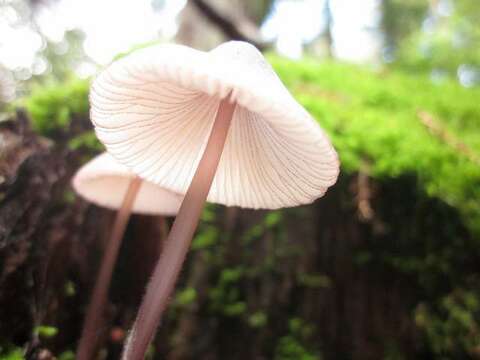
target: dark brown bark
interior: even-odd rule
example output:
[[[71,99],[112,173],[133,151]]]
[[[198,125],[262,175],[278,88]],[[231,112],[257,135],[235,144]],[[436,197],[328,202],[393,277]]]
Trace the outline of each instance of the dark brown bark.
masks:
[[[114,212],[92,206],[74,195],[70,184],[71,178],[89,152],[84,150],[72,151],[66,146],[55,144],[37,135],[31,131],[26,117],[21,112],[15,118],[0,124],[0,302],[0,348],[11,345],[25,347],[27,359],[36,359],[47,350],[57,355],[66,350],[73,350],[78,340],[85,309],[95,280],[101,253],[113,220]],[[118,320],[123,329],[128,328],[159,250],[153,251],[149,244],[159,244],[165,231],[163,224],[159,231],[149,231],[163,223],[156,217],[134,217],[128,238],[142,239],[142,246],[135,245],[144,270],[131,277],[125,277],[121,280],[129,296],[117,301],[123,306],[113,306],[109,303],[108,319]],[[32,334],[35,327],[45,325],[56,327],[59,332],[52,338],[46,338]],[[128,265],[130,258],[122,257],[119,268]],[[129,323],[119,320],[131,312]],[[130,298],[134,299],[133,304],[128,302]]]

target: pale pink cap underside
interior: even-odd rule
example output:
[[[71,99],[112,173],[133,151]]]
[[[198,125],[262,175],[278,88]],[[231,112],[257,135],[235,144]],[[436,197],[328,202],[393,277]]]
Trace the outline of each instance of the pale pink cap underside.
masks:
[[[338,177],[339,163],[337,155],[323,131],[302,106],[295,101],[260,52],[251,45],[243,42],[228,42],[209,52],[203,52],[179,45],[159,45],[138,51],[112,64],[96,78],[90,91],[91,115],[97,135],[116,160],[126,165],[134,172],[156,184],[182,194],[186,192],[206,143],[220,100],[230,93],[237,106],[217,172],[208,197],[209,202],[252,208],[280,208],[309,203],[322,196]]]
[[[75,191],[85,199],[97,205],[115,210],[119,209],[123,201],[129,185],[131,181],[135,176],[128,168],[120,164],[108,153],[103,153],[84,165],[75,175],[72,182]],[[181,195],[172,192],[150,182],[143,180],[138,192],[132,208],[132,212],[140,214],[172,216],[177,214],[183,198]]]

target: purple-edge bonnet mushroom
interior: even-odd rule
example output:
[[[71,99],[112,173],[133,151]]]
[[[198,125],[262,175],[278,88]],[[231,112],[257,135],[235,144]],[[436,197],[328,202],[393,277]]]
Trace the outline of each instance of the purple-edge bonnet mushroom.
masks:
[[[143,181],[124,166],[120,164],[108,153],[103,153],[90,161],[77,171],[72,182],[74,190],[85,199],[97,205],[118,211],[109,240],[106,245],[98,276],[86,314],[82,334],[77,351],[77,360],[89,360],[95,358],[95,354],[98,343],[97,339],[101,328],[104,310],[108,297],[108,290],[124,231],[131,213],[151,215],[172,216],[177,214],[183,197],[147,181]]]
[[[179,45],[158,45],[140,50],[113,63],[100,74],[93,83],[90,91],[91,117],[98,137],[115,158],[144,179],[178,193],[186,194],[148,287],[134,325],[124,347],[123,359],[141,360],[155,332],[174,286],[206,200],[213,203],[257,209],[274,209],[310,203],[324,194],[336,181],[339,171],[339,161],[336,153],[324,132],[301,105],[296,102],[260,52],[249,43],[233,41],[222,44],[208,53]]]

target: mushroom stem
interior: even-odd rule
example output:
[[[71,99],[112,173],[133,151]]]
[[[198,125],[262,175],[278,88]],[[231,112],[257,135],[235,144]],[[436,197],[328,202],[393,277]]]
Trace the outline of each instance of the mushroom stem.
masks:
[[[77,360],[90,360],[94,358],[104,313],[104,309],[107,301],[110,282],[125,229],[135,200],[143,180],[136,176],[129,184],[122,203],[117,213],[110,237],[106,245],[97,280],[95,285],[90,303],[87,310],[81,337],[77,350]]]
[[[127,360],[143,360],[149,344],[161,320],[162,314],[166,307],[174,287],[189,248],[219,163],[235,108],[236,104],[229,102],[230,96],[224,99],[220,103],[207,145],[186,194],[170,232],[145,294],[134,324],[126,342],[122,359]]]

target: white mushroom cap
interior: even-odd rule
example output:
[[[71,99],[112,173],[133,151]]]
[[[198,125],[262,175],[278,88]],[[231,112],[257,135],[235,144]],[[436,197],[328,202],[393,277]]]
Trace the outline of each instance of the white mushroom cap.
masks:
[[[120,208],[126,194],[129,184],[136,176],[124,166],[120,164],[108,153],[103,153],[87,163],[77,172],[73,179],[72,183],[75,191],[87,200],[100,206],[116,210]],[[132,207],[132,212],[141,214],[173,216],[177,214],[183,198],[181,195],[174,193],[159,186],[146,181],[142,181],[135,200]]]
[[[207,142],[220,100],[230,94],[237,105],[221,159],[208,198],[209,202],[252,208],[276,208],[294,206],[311,202],[325,193],[328,187],[334,184],[339,172],[338,156],[321,128],[293,98],[259,51],[247,42],[226,42],[208,53],[177,45],[160,45],[140,50],[112,64],[96,78],[90,91],[91,116],[98,137],[116,159],[150,181],[179,193],[186,192]]]

